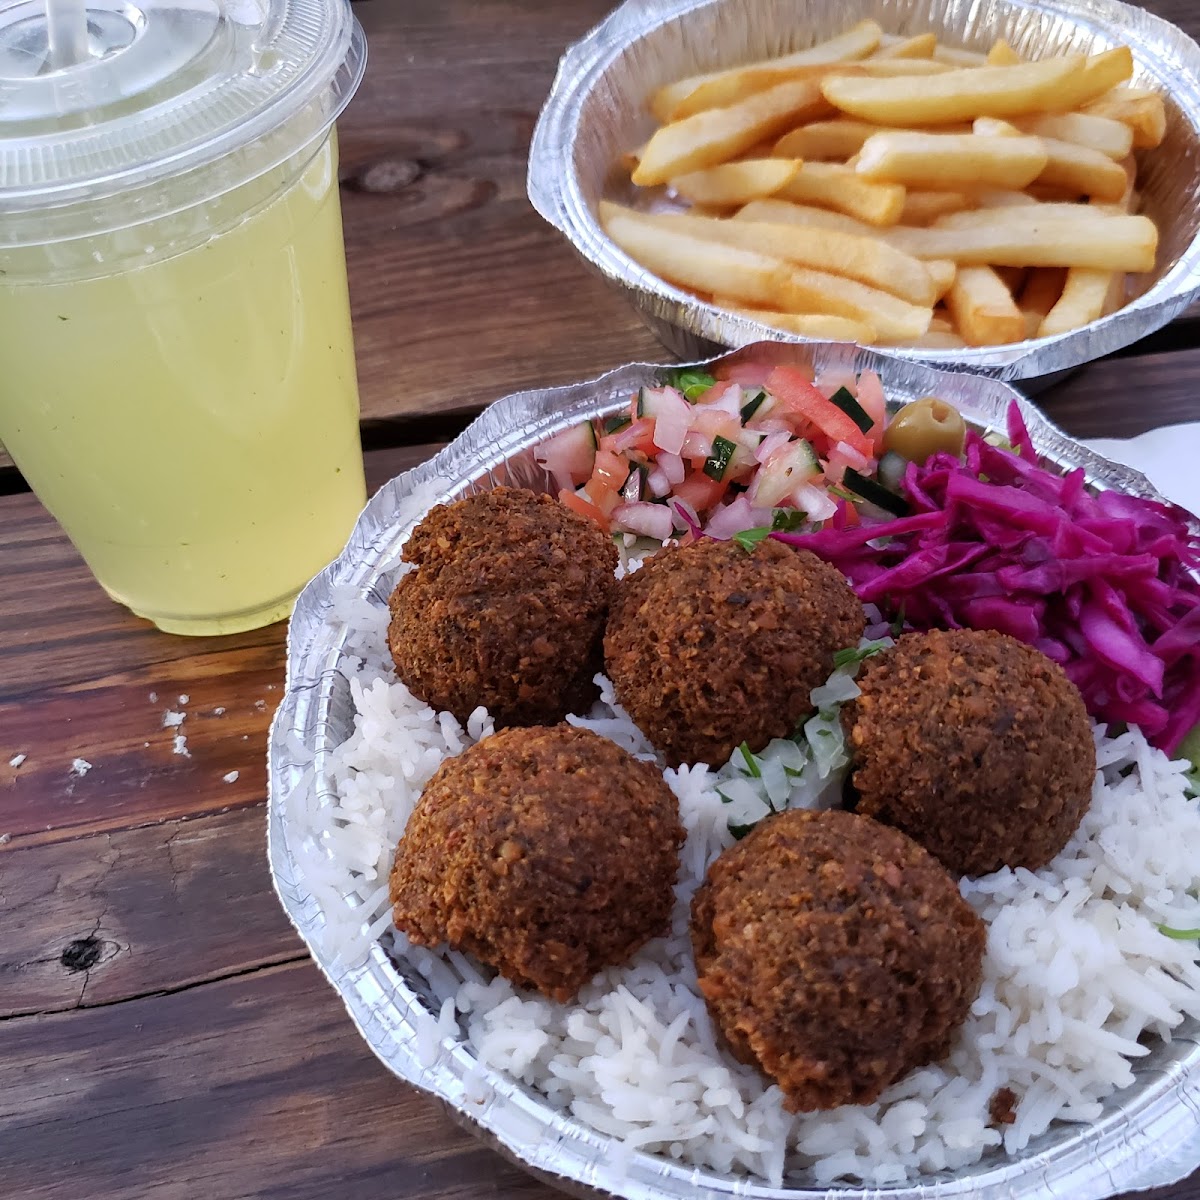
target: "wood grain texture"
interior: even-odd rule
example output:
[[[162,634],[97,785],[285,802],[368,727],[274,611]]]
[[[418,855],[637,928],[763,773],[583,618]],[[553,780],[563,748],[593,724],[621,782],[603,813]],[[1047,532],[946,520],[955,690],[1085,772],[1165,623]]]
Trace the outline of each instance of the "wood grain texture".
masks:
[[[168,992],[306,956],[304,949],[277,900],[266,869],[265,810],[261,800],[254,807],[186,821],[172,820],[144,828],[109,832],[71,841],[10,851],[0,867],[0,1022],[25,1014],[45,1014],[113,1003],[158,992]]]
[[[166,995],[85,1010],[0,1022],[0,1195],[27,1200],[56,1200],[60,1197],[183,1200],[258,1197],[276,1200],[395,1200],[502,1196],[510,1200],[549,1200],[555,1193],[525,1176],[454,1126],[438,1106],[396,1081],[369,1053],[333,992],[312,964],[304,960]]]

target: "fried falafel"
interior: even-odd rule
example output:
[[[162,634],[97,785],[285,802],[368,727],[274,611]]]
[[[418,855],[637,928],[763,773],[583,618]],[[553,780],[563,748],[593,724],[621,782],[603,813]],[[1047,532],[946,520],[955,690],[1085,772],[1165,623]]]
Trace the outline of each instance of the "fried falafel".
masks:
[[[402,578],[391,596],[388,641],[398,677],[417,697],[463,721],[481,704],[488,709],[497,726],[551,724],[572,711],[586,711],[596,694],[592,679],[601,668],[601,641],[618,558],[614,543],[592,523],[548,496],[521,489],[502,487],[434,508],[415,529],[404,549],[404,559],[417,567]]]
[[[617,584],[604,640],[605,665],[619,702],[671,766],[694,762],[722,765],[743,741],[756,752],[774,738],[791,735],[798,722],[813,711],[809,693],[829,677],[835,651],[858,643],[866,623],[863,609],[843,575],[814,555],[768,538],[748,553],[739,543],[705,538],[686,546],[664,549]]]
[[[673,907],[679,848],[684,839],[677,801],[654,766],[640,762],[610,740],[563,723],[552,728],[514,728],[500,732],[443,763],[424,790],[397,850],[389,885],[395,923],[415,943],[431,947],[443,942],[471,953],[510,980],[565,1002],[601,969],[624,962],[649,939],[666,931]]]
[[[986,938],[984,923],[959,894],[955,881],[931,855],[898,831],[848,812],[793,810],[771,817],[714,861],[693,900],[691,929],[699,986],[715,1024],[738,1060],[754,1065],[779,1084],[790,1112],[812,1111],[875,1101],[884,1089],[914,1068],[945,1055],[980,987]]]
[[[954,874],[978,876],[1006,866],[1038,869],[1059,853],[1077,828],[1091,800],[1096,764],[1091,724],[1081,695],[1059,666],[1036,649],[1000,632],[962,629],[904,635],[893,648],[868,660],[858,681],[861,694],[843,708],[842,719],[854,764],[851,782],[858,796],[856,811],[899,828],[922,844]]]

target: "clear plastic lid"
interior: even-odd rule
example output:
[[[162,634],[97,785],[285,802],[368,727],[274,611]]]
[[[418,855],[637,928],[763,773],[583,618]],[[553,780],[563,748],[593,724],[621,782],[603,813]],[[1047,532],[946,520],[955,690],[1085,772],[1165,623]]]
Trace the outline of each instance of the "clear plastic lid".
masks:
[[[123,203],[145,196],[166,178],[190,177],[196,201],[208,190],[227,190],[263,173],[309,143],[338,116],[359,84],[365,64],[365,41],[346,0],[74,0],[86,9],[86,46],[80,41],[81,61],[64,67],[61,30],[50,27],[45,0],[0,3],[0,216],[120,196]]]

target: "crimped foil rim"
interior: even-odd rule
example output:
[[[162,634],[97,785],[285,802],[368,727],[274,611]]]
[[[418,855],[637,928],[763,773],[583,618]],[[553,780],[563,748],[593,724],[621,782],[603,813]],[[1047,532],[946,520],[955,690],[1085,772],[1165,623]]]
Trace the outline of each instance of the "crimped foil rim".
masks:
[[[614,285],[634,293],[640,310],[654,312],[655,301],[672,301],[680,315],[671,323],[714,346],[742,346],[760,339],[803,343],[808,340],[710,306],[650,273],[607,238],[585,198],[572,154],[585,102],[614,60],[636,41],[679,17],[741,0],[627,0],[602,23],[564,53],[532,138],[526,188],[534,209],[569,240],[580,255]],[[1200,296],[1200,235],[1198,231],[1182,255],[1158,281],[1119,311],[1075,331],[1009,346],[962,350],[889,347],[885,353],[928,363],[942,370],[982,374],[1010,381],[1046,376],[1070,370],[1134,342],[1169,323]],[[1154,67],[1160,58],[1171,58],[1158,75],[1163,88],[1170,91],[1200,142],[1200,45],[1167,20],[1118,0],[1001,0],[1009,10],[1034,10],[1096,31],[1129,45],[1136,61]]]
[[[269,740],[268,854],[272,879],[285,911],[372,1050],[393,1073],[443,1101],[453,1117],[495,1149],[555,1186],[579,1196],[620,1196],[633,1200],[745,1198],[749,1200],[926,1200],[931,1197],[977,1197],[981,1200],[1100,1200],[1125,1190],[1175,1183],[1200,1165],[1200,1022],[1192,1022],[1134,1070],[1145,1086],[1082,1134],[1055,1129],[1051,1146],[1013,1161],[983,1162],[958,1174],[907,1187],[771,1187],[634,1153],[624,1178],[616,1177],[609,1159],[615,1143],[554,1110],[526,1087],[497,1072],[480,1068],[464,1044],[446,1039],[432,1064],[423,1063],[418,1045],[417,1014],[428,1012],[417,991],[376,942],[365,962],[348,968],[324,938],[325,917],[295,855],[296,827],[289,817],[288,797],[298,788],[318,797],[328,793],[320,760],[353,728],[335,715],[345,634],[327,619],[335,588],[350,586],[357,595],[384,598],[374,584],[391,563],[414,524],[432,504],[463,493],[539,440],[593,414],[614,410],[638,386],[659,379],[666,366],[631,364],[584,383],[517,394],[496,402],[435,458],[393,479],[366,506],[342,555],[308,585],[297,601],[289,630],[287,686]],[[994,380],[954,375],[864,349],[829,343],[786,346],[770,342],[757,349],[785,361],[813,358],[817,366],[878,370],[892,399],[936,393],[959,405],[982,426],[1002,431],[1009,401],[1017,400],[1039,452],[1063,467],[1082,466],[1092,483],[1162,500],[1143,474],[1104,458],[1073,441],[1009,386]],[[315,772],[296,750],[297,739],[316,754]]]

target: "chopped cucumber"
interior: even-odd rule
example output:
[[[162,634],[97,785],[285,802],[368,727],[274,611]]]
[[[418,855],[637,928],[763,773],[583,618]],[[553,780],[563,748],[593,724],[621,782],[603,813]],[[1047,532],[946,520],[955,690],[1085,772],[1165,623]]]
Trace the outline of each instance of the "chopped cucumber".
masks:
[[[656,417],[665,410],[678,409],[680,402],[687,403],[676,389],[667,387],[657,388],[644,387],[639,390],[636,402],[636,416],[641,417]]]
[[[845,413],[864,434],[872,428],[874,423],[871,418],[859,404],[853,395],[843,385],[830,397],[830,401]]]
[[[757,393],[745,402],[740,409],[740,421],[744,425],[753,418],[768,397],[766,392],[760,389]]]
[[[772,457],[756,476],[753,503],[759,507],[776,507],[799,487],[818,478],[821,474],[820,462],[810,443],[802,438],[788,444],[783,450]]]
[[[720,436],[715,436],[713,441],[711,454],[704,463],[703,470],[708,477],[718,481],[724,478],[737,447],[737,443]]]
[[[863,476],[851,468],[847,467],[844,476],[844,485],[862,499],[896,516],[907,516],[910,511],[908,503],[873,480]]]
[[[631,468],[626,481],[622,488],[622,498],[625,503],[633,503],[649,499],[647,483],[649,472],[645,466],[635,464]]]
[[[605,435],[610,435],[617,432],[631,424],[631,418],[627,415],[621,414],[605,419],[603,426],[603,431]]]

